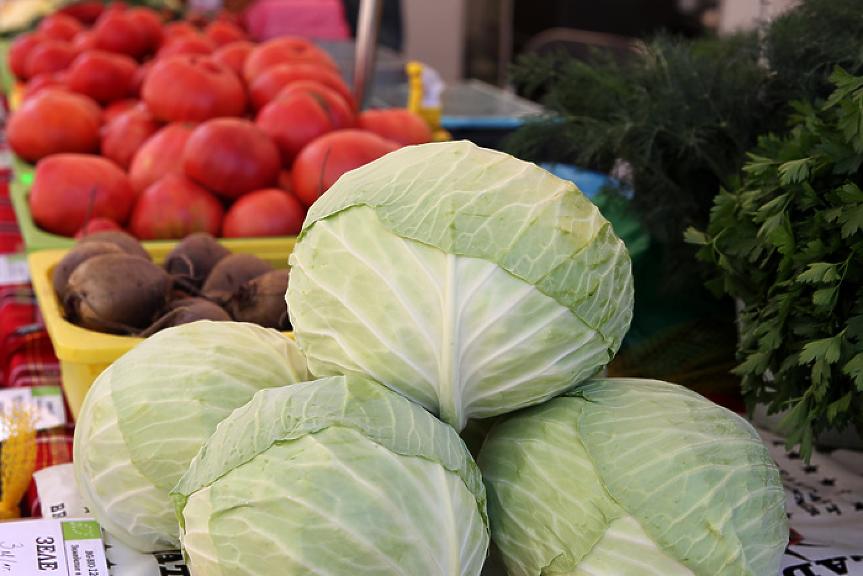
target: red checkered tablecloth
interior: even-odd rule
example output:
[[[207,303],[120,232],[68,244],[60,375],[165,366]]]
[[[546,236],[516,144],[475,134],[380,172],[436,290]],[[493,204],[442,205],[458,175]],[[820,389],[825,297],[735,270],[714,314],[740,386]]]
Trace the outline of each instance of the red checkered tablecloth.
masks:
[[[46,330],[34,293],[29,283],[8,275],[0,277],[0,388],[14,388],[51,385],[61,386],[59,363]],[[23,242],[9,195],[9,182],[12,177],[11,160],[2,129],[6,116],[5,97],[0,93],[0,272],[11,269],[7,262],[23,259],[25,251]],[[61,426],[39,431],[37,438],[37,449],[36,470],[54,465],[71,462],[73,426],[68,424]],[[40,515],[35,485],[31,484],[30,490],[21,505],[22,516]],[[71,421],[67,408],[67,423]]]
[[[9,194],[9,184],[12,177],[11,164],[11,158],[1,129],[0,132],[0,255],[10,255],[24,253],[24,246],[20,231],[18,226]],[[5,113],[0,110],[0,127],[2,129]],[[0,106],[4,105],[0,101]]]

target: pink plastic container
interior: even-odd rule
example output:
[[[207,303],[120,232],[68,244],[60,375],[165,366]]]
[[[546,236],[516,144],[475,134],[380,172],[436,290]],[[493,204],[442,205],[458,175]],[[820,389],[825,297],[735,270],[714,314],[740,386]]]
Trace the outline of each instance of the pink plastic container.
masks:
[[[341,0],[257,0],[248,7],[244,13],[246,26],[251,36],[258,42],[282,36],[300,36],[318,40],[350,40],[351,34]]]

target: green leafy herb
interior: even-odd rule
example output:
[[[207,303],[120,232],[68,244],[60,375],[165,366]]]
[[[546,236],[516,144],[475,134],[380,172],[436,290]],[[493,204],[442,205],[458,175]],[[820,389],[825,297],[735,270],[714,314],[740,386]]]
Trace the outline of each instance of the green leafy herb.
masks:
[[[732,296],[742,302],[738,374],[742,375],[744,392],[749,405],[764,404],[769,412],[788,411],[780,425],[787,431],[789,448],[799,443],[802,455],[807,459],[820,433],[853,426],[863,435],[863,189],[863,178],[857,169],[863,161],[863,78],[837,68],[830,78],[836,89],[824,104],[794,103],[794,122],[787,136],[764,135],[749,156],[739,187],[722,191],[715,201],[706,232],[691,229],[686,240],[702,246],[697,256],[719,273],[709,284],[717,292]]]
[[[804,0],[757,30],[718,37],[678,38],[661,35],[646,40],[628,61],[621,62],[599,54],[587,62],[562,54],[522,56],[512,68],[511,82],[524,95],[541,101],[550,114],[517,130],[505,143],[505,150],[523,159],[562,162],[609,172],[617,161],[624,160],[631,176],[631,205],[655,241],[668,247],[665,273],[671,281],[676,275],[699,276],[706,272],[682,238],[687,227],[704,228],[719,189],[732,187],[759,136],[770,132],[784,133],[792,115],[807,117],[806,111],[791,106],[794,101],[822,102],[833,89],[828,77],[837,65],[851,73],[863,72],[863,0]],[[823,144],[863,150],[863,108],[846,114],[842,129],[857,136]],[[805,180],[814,165],[805,155],[782,167],[788,180]],[[851,174],[860,166],[856,156],[836,149],[833,153],[845,159],[834,168]],[[849,230],[860,224],[858,214],[845,214]],[[783,236],[780,220],[769,222],[776,235]],[[751,159],[750,171],[765,167]]]
[[[747,149],[755,143],[755,133],[765,126],[766,111],[758,100],[756,87],[762,84],[766,73],[758,66],[759,48],[756,35],[741,35],[735,38],[689,40],[662,36],[647,44],[628,62],[622,64],[598,55],[594,61],[580,61],[565,57],[528,55],[513,72],[513,81],[532,96],[544,92],[543,103],[555,118],[541,118],[517,131],[507,142],[508,151],[518,156],[562,161],[609,172],[617,160],[625,160],[631,170],[634,206],[640,212],[654,239],[677,242],[687,224],[706,223],[709,207],[720,186],[730,184]]]

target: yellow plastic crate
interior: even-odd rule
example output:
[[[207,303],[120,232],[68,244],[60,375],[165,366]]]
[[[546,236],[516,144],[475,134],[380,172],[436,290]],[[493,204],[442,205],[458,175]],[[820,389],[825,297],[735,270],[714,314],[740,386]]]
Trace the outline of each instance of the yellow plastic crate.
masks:
[[[63,390],[73,417],[76,421],[83,401],[93,381],[115,360],[144,339],[135,337],[106,334],[76,326],[64,318],[61,305],[54,292],[51,277],[58,262],[70,250],[66,249],[48,249],[30,253],[27,257],[32,285],[55,353],[60,363]],[[295,239],[288,238],[276,243],[269,239],[232,241],[228,247],[234,253],[250,253],[265,259],[277,268],[287,268],[289,256],[295,244]],[[161,264],[177,242],[154,245],[143,244],[156,263]]]

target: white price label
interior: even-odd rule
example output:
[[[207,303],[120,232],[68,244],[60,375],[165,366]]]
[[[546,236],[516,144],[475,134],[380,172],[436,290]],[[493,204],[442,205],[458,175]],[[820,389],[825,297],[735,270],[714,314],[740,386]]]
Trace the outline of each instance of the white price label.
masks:
[[[18,255],[0,255],[0,285],[9,285],[29,283],[31,278],[26,259],[22,256]]]
[[[0,523],[0,573],[7,573],[19,576],[34,576],[48,573],[69,576],[109,576],[101,530],[98,523],[92,519],[36,519]]]

